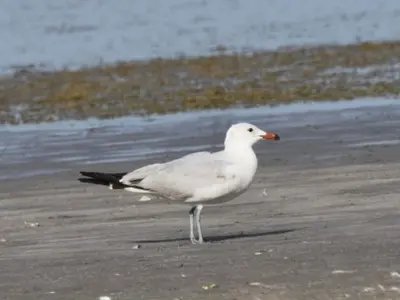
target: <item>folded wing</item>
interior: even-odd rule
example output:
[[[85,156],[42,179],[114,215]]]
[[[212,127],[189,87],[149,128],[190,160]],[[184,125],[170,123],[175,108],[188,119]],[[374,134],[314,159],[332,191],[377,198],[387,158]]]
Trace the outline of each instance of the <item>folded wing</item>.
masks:
[[[180,200],[184,200],[202,198],[213,198],[222,194],[228,193],[237,187],[237,180],[235,170],[235,166],[229,162],[218,158],[218,155],[214,155],[206,152],[202,152],[186,156],[176,160],[163,164],[154,164],[134,171],[124,176],[121,180],[124,184],[128,184],[159,193],[166,196],[171,199]]]
[[[146,177],[153,174],[158,172],[163,169],[169,166],[175,165],[184,164],[188,162],[193,162],[198,159],[208,159],[213,155],[209,152],[197,152],[195,153],[189,154],[177,159],[171,161],[166,163],[158,163],[145,166],[128,173],[120,179],[120,182],[126,185],[135,185]]]

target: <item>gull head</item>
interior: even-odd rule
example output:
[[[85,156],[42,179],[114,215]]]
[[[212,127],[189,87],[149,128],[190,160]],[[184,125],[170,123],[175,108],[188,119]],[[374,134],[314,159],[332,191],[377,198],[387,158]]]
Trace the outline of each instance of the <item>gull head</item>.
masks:
[[[281,140],[278,134],[272,132],[266,131],[260,129],[256,126],[248,123],[238,123],[231,126],[228,130],[226,134],[225,142],[225,146],[232,144],[235,146],[244,145],[248,146],[252,146],[256,143],[261,140]]]

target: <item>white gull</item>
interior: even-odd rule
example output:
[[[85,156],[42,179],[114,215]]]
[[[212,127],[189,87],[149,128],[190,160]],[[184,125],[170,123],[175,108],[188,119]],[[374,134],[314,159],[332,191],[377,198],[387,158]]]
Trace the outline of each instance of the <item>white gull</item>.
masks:
[[[193,205],[189,212],[190,218],[190,239],[192,243],[203,243],[203,238],[201,226],[201,212],[204,204],[215,204],[230,201],[247,190],[251,183],[257,170],[258,162],[252,146],[262,139],[279,140],[279,136],[274,133],[264,131],[249,123],[239,123],[231,126],[226,134],[223,150],[216,152],[196,152],[168,162],[151,164],[140,168],[128,173],[79,172],[83,175],[91,178],[79,178],[81,182],[109,185],[111,189],[124,189],[131,192],[143,194],[154,194],[168,201],[187,203]],[[198,240],[194,234],[194,218],[195,218],[198,234]]]

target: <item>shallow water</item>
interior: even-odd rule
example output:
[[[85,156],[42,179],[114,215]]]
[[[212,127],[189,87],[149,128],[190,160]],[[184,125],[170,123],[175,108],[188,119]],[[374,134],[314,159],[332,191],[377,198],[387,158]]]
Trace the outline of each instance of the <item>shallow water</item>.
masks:
[[[216,46],[222,45],[235,50],[271,49],[281,46],[308,43],[349,43],[354,41],[396,39],[400,38],[400,2],[396,0],[378,0],[374,1],[358,0],[304,0],[300,3],[289,0],[201,0],[137,1],[121,0],[117,2],[101,0],[38,0],[34,1],[16,0],[5,0],[0,2],[0,39],[2,43],[0,59],[0,69],[4,72],[10,71],[10,66],[18,66],[32,64],[58,68],[66,66],[75,67],[102,62],[113,62],[117,60],[142,59],[160,56],[174,56],[181,53],[189,55],[209,54]]]
[[[394,99],[362,99],[353,101],[322,102],[285,105],[273,107],[269,106],[246,109],[233,109],[205,111],[155,117],[148,119],[129,117],[105,120],[73,121],[34,125],[0,126],[0,140],[8,142],[0,144],[0,179],[14,178],[50,174],[68,170],[77,165],[87,166],[106,163],[128,162],[129,170],[145,159],[165,159],[195,151],[213,151],[221,148],[225,132],[231,123],[242,121],[254,123],[267,130],[278,132],[282,137],[282,143],[291,143],[304,140],[308,143],[329,137],[340,139],[341,143],[346,143],[351,148],[382,144],[387,145],[393,144],[392,140],[399,140],[391,128],[400,126],[400,103]],[[388,136],[382,135],[382,142],[370,139],[368,130],[391,132]],[[279,147],[269,146],[274,151],[279,151]],[[333,155],[328,148],[326,155]],[[312,136],[306,134],[312,130]]]
[[[213,109],[189,112],[181,112],[159,116],[155,115],[148,117],[128,116],[111,119],[102,119],[90,118],[86,120],[72,120],[42,123],[38,124],[22,124],[18,125],[0,124],[0,133],[5,131],[12,132],[47,131],[52,130],[57,131],[57,135],[67,135],[81,133],[86,130],[105,132],[109,130],[123,132],[128,132],[133,128],[143,130],[144,127],[153,126],[173,126],[177,123],[186,122],[200,122],[204,125],[207,125],[207,121],[214,118],[223,118],[227,116],[233,116],[239,119],[259,117],[262,116],[282,116],[301,113],[324,112],[331,112],[358,108],[375,107],[379,107],[399,104],[399,99],[381,98],[361,98],[363,99],[332,101],[319,101],[315,102],[309,101],[278,105],[273,106],[269,105],[261,106],[250,108],[244,108]],[[351,114],[357,114],[356,110]]]

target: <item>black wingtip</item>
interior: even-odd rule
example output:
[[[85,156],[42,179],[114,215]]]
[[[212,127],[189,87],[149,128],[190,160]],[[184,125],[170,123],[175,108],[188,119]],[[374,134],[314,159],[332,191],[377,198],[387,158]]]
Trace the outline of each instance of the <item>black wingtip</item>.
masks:
[[[88,177],[92,177],[95,173],[96,172],[92,172],[80,171],[80,173],[79,171],[80,175]]]
[[[80,171],[79,173],[83,176],[85,176],[85,178],[78,178],[79,181],[85,183],[89,183],[109,186],[111,183],[113,187],[113,189],[118,189],[126,187],[125,185],[120,182],[120,180],[126,173],[110,173],[94,172]]]
[[[126,187],[125,185],[118,183],[111,183],[111,182],[99,179],[89,178],[78,178],[78,181],[85,183],[93,184],[105,186],[112,186],[112,189],[122,189]]]
[[[106,181],[97,179],[89,178],[78,178],[78,182],[79,181],[83,183],[89,183],[102,185],[106,185],[106,186],[110,184]]]

